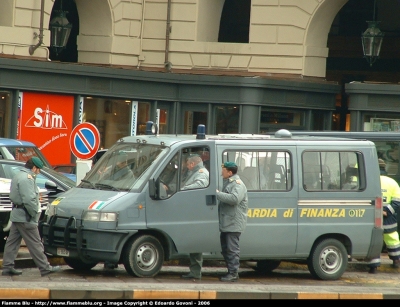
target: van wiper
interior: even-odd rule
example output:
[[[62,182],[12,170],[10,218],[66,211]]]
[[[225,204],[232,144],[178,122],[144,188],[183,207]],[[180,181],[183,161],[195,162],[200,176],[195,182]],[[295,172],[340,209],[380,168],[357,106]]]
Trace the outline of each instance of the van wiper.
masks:
[[[96,189],[96,187],[93,183],[88,180],[84,179],[80,180],[85,183],[87,183],[94,189]]]
[[[100,189],[104,188],[105,189],[109,189],[115,191],[120,191],[119,189],[111,185],[106,184],[96,183],[95,186],[95,188],[100,188]]]

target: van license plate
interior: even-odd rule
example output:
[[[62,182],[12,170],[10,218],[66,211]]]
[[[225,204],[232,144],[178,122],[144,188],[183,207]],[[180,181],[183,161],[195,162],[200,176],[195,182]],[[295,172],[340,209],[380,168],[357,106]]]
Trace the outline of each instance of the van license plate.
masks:
[[[68,257],[69,255],[69,251],[64,248],[57,248],[57,255],[60,256],[64,256]]]

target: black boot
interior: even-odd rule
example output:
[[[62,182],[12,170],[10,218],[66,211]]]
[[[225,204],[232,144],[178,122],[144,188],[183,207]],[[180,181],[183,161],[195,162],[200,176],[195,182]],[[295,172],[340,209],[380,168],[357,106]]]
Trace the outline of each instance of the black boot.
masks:
[[[367,272],[371,274],[376,274],[377,272],[377,267],[370,267],[369,271]]]
[[[225,282],[234,282],[238,280],[239,278],[237,271],[236,273],[229,273],[226,275],[220,278],[220,281]]]
[[[2,276],[8,276],[17,275],[21,275],[22,273],[22,271],[17,270],[13,268],[9,269],[3,269],[2,274]]]

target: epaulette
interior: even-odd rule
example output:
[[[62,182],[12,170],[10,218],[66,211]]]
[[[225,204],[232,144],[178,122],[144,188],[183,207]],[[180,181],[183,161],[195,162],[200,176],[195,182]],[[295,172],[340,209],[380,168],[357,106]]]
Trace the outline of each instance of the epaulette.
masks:
[[[199,169],[199,173],[203,173],[205,171],[203,169]]]
[[[238,178],[236,181],[237,184],[241,184],[241,182]]]
[[[28,174],[27,177],[29,179],[33,179],[32,175]]]

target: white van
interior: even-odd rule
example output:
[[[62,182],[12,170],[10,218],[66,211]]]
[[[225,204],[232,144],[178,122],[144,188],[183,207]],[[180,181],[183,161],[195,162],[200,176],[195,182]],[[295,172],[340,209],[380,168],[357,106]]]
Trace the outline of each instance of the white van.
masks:
[[[317,279],[332,280],[340,278],[352,259],[368,259],[380,256],[382,245],[382,204],[377,154],[374,144],[370,141],[335,138],[293,137],[288,130],[278,131],[275,136],[255,135],[205,135],[205,127],[200,125],[198,135],[145,135],[124,137],[110,148],[77,187],[72,188],[52,203],[53,214],[41,230],[46,253],[64,257],[65,262],[74,269],[85,270],[90,269],[100,262],[116,264],[122,263],[132,276],[151,277],[159,273],[164,261],[187,257],[189,252],[203,252],[206,259],[223,259],[220,250],[216,189],[222,188],[221,163],[234,160],[239,166],[239,174],[248,189],[249,203],[247,228],[241,236],[241,261],[255,261],[257,271],[266,273],[278,267],[282,260],[306,263],[312,275]],[[210,173],[209,185],[203,189],[181,190],[180,183],[185,171],[185,158],[192,153],[200,154]],[[133,176],[118,176],[120,169],[115,165],[122,160]]]

